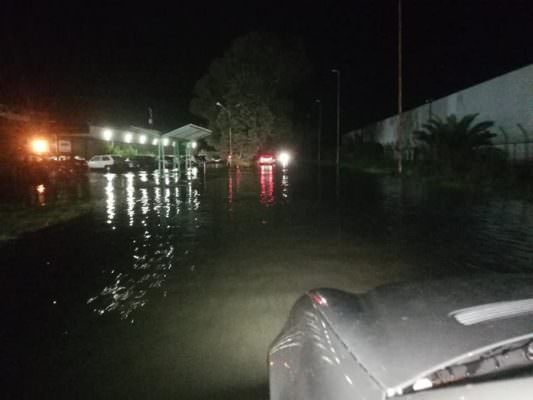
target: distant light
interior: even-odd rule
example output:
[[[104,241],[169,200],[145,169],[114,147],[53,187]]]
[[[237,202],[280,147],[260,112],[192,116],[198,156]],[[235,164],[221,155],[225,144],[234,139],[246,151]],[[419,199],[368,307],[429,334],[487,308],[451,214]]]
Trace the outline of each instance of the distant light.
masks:
[[[158,143],[158,139],[153,139],[152,144],[153,145],[157,145]]]
[[[280,152],[278,156],[278,160],[279,160],[283,167],[286,167],[289,163],[291,159],[291,155],[287,152],[283,151],[284,152]]]
[[[43,184],[36,186],[36,190],[39,194],[43,194],[46,190],[45,186]]]
[[[140,135],[139,139],[139,143],[141,144],[145,144],[147,140],[147,139],[146,135]]]
[[[102,136],[104,140],[109,141],[112,139],[113,135],[113,131],[111,129],[107,128],[108,129],[104,129],[102,133]]]
[[[172,143],[173,148],[174,147],[176,146],[176,142],[174,140]]]
[[[193,141],[192,143],[191,141],[191,146],[194,150],[197,146],[197,142]]]
[[[131,143],[133,138],[133,137],[132,133],[128,132],[126,132],[124,136],[124,139],[126,143]]]
[[[43,139],[34,139],[31,143],[31,148],[34,153],[39,154],[45,153],[49,151],[49,145],[47,140]]]
[[[162,144],[163,142],[163,146],[168,146],[169,142],[170,141],[166,138],[164,138]]]

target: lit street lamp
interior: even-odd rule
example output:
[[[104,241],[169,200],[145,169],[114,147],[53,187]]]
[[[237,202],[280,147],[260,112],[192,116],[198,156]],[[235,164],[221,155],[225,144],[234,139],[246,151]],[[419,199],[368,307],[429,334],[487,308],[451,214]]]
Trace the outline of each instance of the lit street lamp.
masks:
[[[111,147],[114,147],[113,134],[113,130],[108,128],[107,128],[102,131],[102,136],[104,140],[109,142],[111,143]]]
[[[104,129],[102,133],[103,139],[107,141],[111,141],[113,136],[113,131],[111,129],[107,128],[108,129]]]
[[[31,143],[31,148],[34,153],[40,155],[49,152],[49,144],[47,140],[40,138],[36,138],[38,139],[34,139]]]
[[[224,110],[228,115],[229,127],[228,132],[229,130],[229,152],[228,161],[230,168],[232,164],[232,137],[231,118],[231,112],[223,105],[219,102],[216,102],[216,106],[217,106]]]

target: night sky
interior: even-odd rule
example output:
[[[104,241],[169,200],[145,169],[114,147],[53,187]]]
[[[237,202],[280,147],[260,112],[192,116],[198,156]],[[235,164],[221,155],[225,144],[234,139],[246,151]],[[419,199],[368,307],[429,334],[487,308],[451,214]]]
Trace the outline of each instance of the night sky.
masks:
[[[190,122],[202,123],[188,112],[194,84],[206,71],[211,60],[222,55],[236,37],[251,31],[267,31],[300,36],[303,40],[317,77],[309,85],[323,103],[326,131],[333,126],[335,117],[335,75],[330,72],[332,67],[342,70],[343,131],[389,116],[396,111],[397,31],[397,1],[357,1],[347,2],[212,2],[173,2],[166,5],[152,1],[138,4],[131,2],[55,2],[42,1],[37,5],[3,4],[0,20],[0,104],[23,106],[50,112],[54,118],[74,122],[85,121],[136,124],[145,124],[147,107],[153,107],[157,126],[162,129],[171,128]],[[523,66],[533,63],[533,0],[404,0],[404,79],[406,108],[414,107],[428,99],[435,99]],[[309,98],[309,114],[314,115],[314,98]]]

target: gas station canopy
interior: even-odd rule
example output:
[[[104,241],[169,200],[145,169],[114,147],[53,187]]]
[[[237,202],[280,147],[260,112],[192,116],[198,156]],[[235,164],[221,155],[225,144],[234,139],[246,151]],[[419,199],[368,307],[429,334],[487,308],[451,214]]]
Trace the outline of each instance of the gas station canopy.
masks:
[[[103,126],[90,125],[89,135],[101,140],[117,142],[147,144],[157,145],[160,141],[159,139],[167,139],[169,146],[172,140],[177,141],[193,142],[207,137],[211,135],[212,131],[208,129],[193,124],[189,124],[166,133],[162,133],[154,129],[149,129],[133,126],[122,128],[107,127]]]
[[[189,141],[196,141],[207,137],[211,135],[212,131],[207,129],[193,124],[189,124],[176,129],[162,135],[162,138],[166,138],[178,140]]]

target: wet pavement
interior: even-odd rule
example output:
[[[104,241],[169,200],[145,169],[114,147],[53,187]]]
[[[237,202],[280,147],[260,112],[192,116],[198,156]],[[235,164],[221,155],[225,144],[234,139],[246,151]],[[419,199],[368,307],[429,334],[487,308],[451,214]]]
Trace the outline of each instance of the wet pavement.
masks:
[[[4,309],[2,373],[8,398],[94,398],[267,399],[267,347],[280,330],[292,304],[303,292],[314,287],[331,287],[360,292],[386,282],[434,278],[462,274],[480,274],[485,271],[524,272],[533,268],[533,204],[514,199],[430,188],[413,181],[393,178],[353,175],[343,176],[340,201],[336,199],[333,171],[294,166],[288,169],[266,167],[228,172],[225,168],[210,168],[186,179],[170,173],[164,176],[142,173],[110,174],[90,174],[82,195],[92,197],[95,211],[72,222],[27,235],[0,247],[1,277]],[[37,203],[55,201],[62,190],[46,190],[56,197],[36,196]]]

